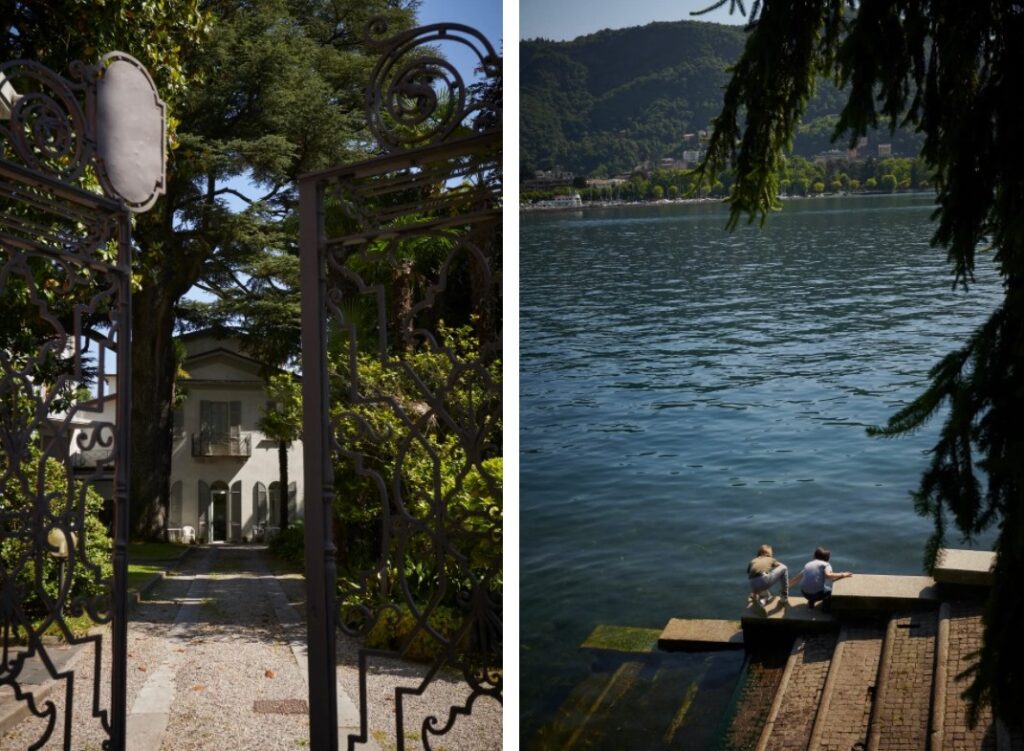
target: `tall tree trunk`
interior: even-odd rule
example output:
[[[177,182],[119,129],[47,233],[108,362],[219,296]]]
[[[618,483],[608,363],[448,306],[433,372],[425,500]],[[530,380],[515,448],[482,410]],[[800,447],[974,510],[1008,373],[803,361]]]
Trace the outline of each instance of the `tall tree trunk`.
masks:
[[[288,476],[288,461],[287,452],[289,444],[287,441],[279,441],[278,449],[279,471],[279,500],[280,528],[282,532],[288,528],[288,510],[289,496],[288,485],[289,481]]]
[[[175,293],[164,286],[154,285],[135,294],[133,299],[131,426],[132,456],[129,503],[130,523],[134,536],[144,539],[160,539],[165,537],[169,503],[173,418],[173,393],[176,370],[173,337]]]
[[[178,183],[169,174],[166,194],[152,211],[137,218],[134,233],[135,242],[140,250],[136,265],[145,280],[143,288],[132,296],[132,374],[131,422],[132,460],[129,487],[129,525],[134,537],[144,539],[165,539],[168,514],[173,436],[173,405],[177,367],[174,339],[177,302],[200,277],[207,254],[205,246],[185,246],[175,234],[173,217]]]
[[[413,261],[401,259],[396,262],[392,273],[393,309],[385,312],[394,316],[393,322],[393,340],[390,346],[396,351],[408,351],[412,349],[415,324],[412,312],[414,304],[414,288],[415,282]]]
[[[479,259],[471,253],[469,259],[472,310],[476,315],[474,322],[483,362],[490,362],[500,355],[500,335],[502,323],[500,313],[501,290],[500,285],[500,268],[495,268],[496,262],[500,266],[500,246],[501,240],[500,225],[487,223],[472,236],[471,241],[477,244],[483,259]]]

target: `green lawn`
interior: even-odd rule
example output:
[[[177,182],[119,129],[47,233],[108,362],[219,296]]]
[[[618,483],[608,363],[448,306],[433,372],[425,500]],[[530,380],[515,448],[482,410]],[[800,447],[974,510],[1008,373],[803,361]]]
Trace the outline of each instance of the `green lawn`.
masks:
[[[184,544],[156,542],[131,542],[128,547],[128,575],[127,588],[129,592],[138,591],[153,578],[169,568],[188,547]]]
[[[129,543],[128,554],[129,559],[127,589],[129,593],[138,592],[150,581],[171,566],[186,549],[186,545],[171,543],[147,543]],[[62,619],[76,637],[84,636],[95,623],[87,614],[76,616],[66,613]],[[60,629],[54,623],[45,633],[52,635],[60,635]]]
[[[188,546],[183,544],[158,542],[130,542],[128,548],[128,554],[129,564],[151,561],[166,561],[176,559]]]

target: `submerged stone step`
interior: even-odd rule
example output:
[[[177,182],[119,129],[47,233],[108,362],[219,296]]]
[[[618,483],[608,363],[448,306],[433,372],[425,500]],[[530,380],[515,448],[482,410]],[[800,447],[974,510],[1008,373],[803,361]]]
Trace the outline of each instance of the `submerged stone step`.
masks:
[[[938,583],[975,586],[988,586],[992,584],[996,554],[991,551],[986,551],[942,548],[939,552],[934,570],[934,578]]]
[[[669,650],[700,650],[730,648],[742,648],[744,644],[743,633],[740,621],[692,619],[680,619],[672,618],[667,624],[657,640],[658,648]]]
[[[559,709],[553,720],[540,729],[531,746],[535,751],[563,751],[568,749],[592,747],[595,741],[603,737],[608,730],[605,726],[612,711],[634,684],[643,668],[642,661],[627,661],[611,673],[592,674],[577,686]]]
[[[655,629],[599,624],[580,646],[584,648],[615,651],[631,653],[651,653],[659,644],[659,637],[661,633]]]
[[[936,582],[931,576],[900,576],[857,574],[852,577],[836,581],[833,586],[832,609],[838,612],[891,610],[909,608],[933,608],[937,606],[939,598]]]

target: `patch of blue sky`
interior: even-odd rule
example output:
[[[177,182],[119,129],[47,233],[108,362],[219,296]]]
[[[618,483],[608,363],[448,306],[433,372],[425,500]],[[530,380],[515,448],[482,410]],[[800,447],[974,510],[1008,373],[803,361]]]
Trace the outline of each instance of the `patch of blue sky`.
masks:
[[[620,0],[520,0],[520,39],[540,38],[559,41],[569,40],[606,29],[618,29],[645,25],[658,21],[694,20],[727,24],[742,24],[747,20],[738,12],[730,14],[731,1],[711,12],[700,16],[691,16],[692,12],[702,10],[716,4],[716,0],[636,0],[627,3]],[[747,12],[751,10],[752,0],[741,3]]]

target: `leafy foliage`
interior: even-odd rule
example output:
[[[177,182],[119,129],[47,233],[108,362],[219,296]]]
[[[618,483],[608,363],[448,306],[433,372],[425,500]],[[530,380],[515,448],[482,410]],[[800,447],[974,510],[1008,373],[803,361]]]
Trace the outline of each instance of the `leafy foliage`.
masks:
[[[282,530],[270,540],[268,547],[272,554],[285,561],[301,568],[305,565],[305,537],[304,524],[300,521],[290,523],[287,528]]]
[[[413,526],[421,525],[425,532],[413,535],[404,550],[392,550],[387,590],[403,585],[422,603],[436,592],[442,572],[454,585],[444,599],[452,605],[459,587],[486,578],[499,588],[502,532],[501,457],[472,458],[451,425],[442,420],[439,414],[463,415],[472,410],[492,440],[500,437],[500,416],[487,392],[500,377],[500,359],[485,365],[466,365],[477,359],[475,339],[469,326],[453,330],[439,326],[441,350],[423,346],[387,363],[367,353],[358,355],[357,370],[359,401],[341,400],[332,408],[338,439],[346,453],[362,457],[360,461],[335,464],[335,508],[342,540],[341,575],[353,577],[374,565],[382,542],[380,520],[385,516],[407,516]],[[452,548],[461,552],[458,557],[439,555],[437,543],[425,530],[441,518]],[[339,384],[336,393],[350,393],[351,384]],[[391,488],[390,496],[384,495],[378,481]],[[434,396],[431,402],[424,401],[423,388]]]
[[[366,637],[366,646],[371,648],[386,649],[399,652],[406,658],[413,661],[432,662],[439,658],[442,653],[441,642],[433,638],[425,628],[418,628],[419,621],[408,605],[403,603],[387,607]],[[462,624],[462,619],[455,609],[448,607],[439,607],[430,611],[426,619],[430,629],[436,632],[445,640],[450,640],[456,636]]]
[[[854,18],[847,14],[848,4],[839,0],[785,1],[761,4],[716,127],[704,172],[712,174],[735,163],[737,179],[730,196],[733,224],[742,214],[763,216],[774,207],[774,173],[763,166],[776,163],[785,144],[793,137],[806,92],[818,75],[832,76],[850,88],[834,134],[855,139],[880,122],[917,128],[925,135],[922,153],[937,188],[937,227],[932,243],[947,249],[956,284],[972,283],[976,248],[990,244],[1004,284],[1004,302],[962,348],[946,357],[932,370],[930,388],[875,433],[893,436],[915,430],[946,407],[949,411],[915,497],[917,511],[934,519],[936,530],[926,550],[929,567],[945,538],[948,514],[966,539],[995,524],[998,528],[994,581],[984,613],[984,643],[965,694],[971,701],[970,721],[977,721],[978,707],[989,702],[1004,721],[1020,725],[1024,694],[1024,645],[1017,635],[1024,608],[1024,456],[1024,276],[1024,152],[1017,136],[1024,121],[1019,93],[1024,85],[1024,15],[1014,3],[983,3],[949,6],[924,0],[862,1]],[[785,48],[803,51],[796,57],[768,53]],[[881,179],[890,188],[903,182],[894,174]]]
[[[69,578],[63,600],[66,604],[63,615],[81,615],[87,602],[101,605],[97,615],[103,616],[110,604],[105,600],[112,575],[112,543],[99,517],[104,501],[93,488],[71,479],[64,465],[52,458],[43,458],[38,448],[32,447],[24,459],[13,467],[8,452],[0,452],[0,473],[4,478],[2,505],[4,527],[0,532],[0,559],[7,575],[13,574],[13,597],[5,598],[9,604],[16,603],[24,617],[33,621],[55,619],[60,615],[56,609],[61,587],[61,564],[37,533],[41,519],[76,535],[67,567]],[[38,513],[38,493],[45,494],[47,511]],[[7,623],[18,621],[8,612],[3,615]]]

